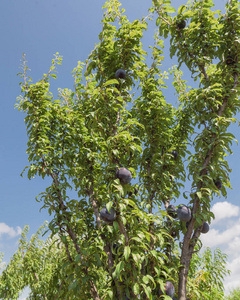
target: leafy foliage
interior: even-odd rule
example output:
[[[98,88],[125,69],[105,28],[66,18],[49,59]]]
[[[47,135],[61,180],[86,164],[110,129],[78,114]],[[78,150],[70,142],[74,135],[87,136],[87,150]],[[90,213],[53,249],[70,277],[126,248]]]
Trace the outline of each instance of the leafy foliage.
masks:
[[[78,299],[81,294],[81,290],[77,289],[76,279],[72,275],[73,270],[70,268],[66,269],[68,262],[68,257],[65,250],[64,244],[57,234],[53,238],[49,237],[42,241],[43,231],[48,229],[46,223],[28,240],[27,236],[29,228],[26,225],[19,240],[18,249],[12,258],[10,262],[3,271],[0,277],[1,282],[0,291],[0,295],[1,299],[19,299],[22,290],[27,287],[31,290],[28,299],[64,299],[68,297],[71,299]],[[201,255],[197,253],[192,258],[188,280],[188,299],[223,299],[223,290],[222,277],[229,273],[226,269],[226,255],[221,253],[220,249],[215,250],[213,254],[208,247]],[[113,247],[113,254],[116,258],[123,255],[127,262],[131,254],[130,247],[124,247],[124,253],[121,253],[121,248]],[[104,271],[99,267],[99,284],[103,289],[105,286],[105,276],[101,277]],[[143,278],[144,282],[148,287],[151,277],[146,274]],[[139,284],[134,284],[134,292],[139,293]],[[237,290],[233,290],[231,295],[236,297]],[[176,269],[175,263],[177,261],[175,256],[175,261],[171,266]],[[122,269],[122,264],[118,264],[116,268]],[[175,255],[180,254],[175,248]],[[111,290],[108,291],[109,295],[111,295]]]
[[[207,248],[202,254],[197,254],[193,256],[190,267],[188,285],[188,297],[191,299],[225,299],[224,294],[224,289],[222,280],[226,275],[230,273],[226,268],[226,262],[227,256],[222,253],[220,249],[216,249],[212,254],[211,248]]]
[[[28,69],[24,60],[21,86],[23,95],[19,97],[17,107],[24,112],[28,136],[27,150],[30,165],[26,167],[29,180],[35,176],[50,177],[53,183],[37,198],[53,217],[49,225],[53,239],[57,234],[64,248],[66,261],[61,270],[61,280],[68,285],[68,290],[64,296],[73,299],[121,299],[127,296],[133,299],[158,299],[164,289],[166,280],[174,283],[179,299],[186,299],[186,283],[191,261],[197,248],[203,222],[211,222],[213,215],[210,210],[212,197],[227,194],[226,188],[230,187],[229,178],[230,170],[225,156],[231,152],[231,145],[234,137],[228,130],[230,124],[235,121],[235,115],[239,110],[239,19],[239,3],[235,0],[229,1],[226,6],[226,13],[214,12],[212,0],[193,1],[179,7],[176,16],[171,16],[175,11],[169,0],[160,1],[154,0],[149,12],[157,15],[156,24],[158,31],[154,39],[154,46],[150,47],[152,55],[150,66],[145,61],[147,52],[143,50],[142,37],[151,19],[145,18],[129,22],[118,0],[108,0],[104,6],[105,11],[99,41],[84,64],[80,61],[73,71],[75,90],[60,89],[57,100],[50,91],[50,78],[56,78],[56,67],[63,60],[57,52],[48,73],[39,81],[34,84],[27,74]],[[171,218],[162,209],[180,197],[180,189],[187,177],[192,183],[191,194],[183,193],[192,212],[192,218],[188,225]],[[161,70],[165,37],[171,35],[170,56],[177,56],[179,64],[168,72]],[[163,93],[169,74],[172,78],[178,101],[177,108],[169,103]],[[105,207],[110,211],[113,206],[118,215],[112,224],[103,223],[98,212]],[[115,173],[122,166],[128,168],[133,177],[132,184],[121,184]],[[189,88],[180,68],[185,63],[199,88]],[[118,69],[126,70],[126,79],[116,79],[115,74]],[[222,286],[219,277],[215,277],[214,289],[219,287],[219,297],[221,297]],[[78,199],[70,199],[70,189],[77,191]],[[202,282],[204,298],[210,287]],[[220,180],[224,186],[219,190],[215,184],[215,180]],[[214,259],[226,259],[221,254],[215,253]],[[225,272],[224,263],[219,266],[221,275]],[[226,58],[231,55],[233,63],[226,63]],[[180,20],[186,21],[186,26],[178,26]],[[208,280],[213,279],[213,274],[208,271]],[[37,287],[29,282],[33,290],[37,293]],[[60,296],[54,290],[50,297]],[[136,98],[134,91],[137,86],[139,94]],[[208,252],[203,260],[212,258]],[[171,151],[177,151],[179,155],[175,157]],[[170,298],[162,294],[163,299]],[[183,236],[183,241],[176,242]]]

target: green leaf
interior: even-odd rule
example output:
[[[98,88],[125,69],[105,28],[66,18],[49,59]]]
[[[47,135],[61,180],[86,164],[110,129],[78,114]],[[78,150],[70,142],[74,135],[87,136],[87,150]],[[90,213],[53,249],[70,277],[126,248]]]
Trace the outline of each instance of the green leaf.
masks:
[[[120,274],[120,273],[124,268],[124,262],[122,261],[118,263],[114,272],[113,273],[113,277],[115,278],[119,278]]]
[[[140,290],[139,284],[138,283],[134,283],[133,287],[133,291],[135,295],[139,294]]]
[[[183,14],[182,13],[187,9],[186,5],[182,5],[178,8],[177,15]]]
[[[126,261],[128,261],[131,251],[130,247],[129,246],[125,246],[124,249],[124,256]]]
[[[166,6],[164,6],[163,9],[165,12],[170,13],[175,13],[176,11],[174,7]]]
[[[200,192],[196,192],[197,195],[200,200],[202,197],[202,193]]]
[[[143,278],[142,279],[145,284],[148,284],[149,282],[149,278],[147,276],[143,276]]]
[[[114,228],[116,232],[119,232],[119,226],[117,221],[114,221],[113,224]]]
[[[113,79],[106,81],[104,84],[105,87],[110,85],[117,84],[119,83],[117,79]]]
[[[111,201],[106,204],[106,207],[108,211],[109,213],[113,205],[113,202]]]
[[[140,260],[141,258],[140,254],[135,252],[134,254],[132,251],[132,256],[134,260],[137,265],[140,264]]]
[[[143,287],[147,297],[151,300],[152,298],[151,288],[150,287],[145,285],[146,284],[142,284]]]

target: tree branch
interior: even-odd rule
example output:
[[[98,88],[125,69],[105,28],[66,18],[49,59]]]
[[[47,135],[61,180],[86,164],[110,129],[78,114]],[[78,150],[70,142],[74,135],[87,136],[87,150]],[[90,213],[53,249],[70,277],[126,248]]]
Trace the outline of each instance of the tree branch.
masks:
[[[193,232],[195,223],[196,220],[193,216],[188,226],[187,233],[185,234],[182,248],[182,252],[180,260],[181,267],[180,267],[178,292],[179,296],[179,300],[186,300],[186,292],[187,278],[191,260],[194,248],[200,235],[200,231],[199,228],[195,229],[194,234]],[[206,174],[206,169],[209,164],[212,157],[215,146],[214,144],[207,152],[205,159],[202,165],[202,170],[201,168],[200,176]],[[200,200],[196,193],[195,195],[192,211],[192,215],[194,216],[197,212],[199,208]],[[226,109],[228,101],[228,96],[223,101],[223,102],[217,113],[218,117],[222,117],[225,109]],[[197,191],[201,190],[204,182],[200,181],[197,186]],[[235,88],[237,84],[237,74],[235,74],[234,83],[233,88]],[[214,138],[217,136],[215,133]]]
[[[67,207],[65,206],[62,198],[61,191],[59,187],[59,184],[57,176],[54,172],[49,169],[43,157],[42,156],[42,160],[44,165],[46,169],[46,173],[52,177],[58,196],[59,206],[63,213],[66,212]],[[67,222],[68,220],[66,227],[67,227],[67,231],[71,239],[78,254],[81,254],[81,250],[77,242],[77,237],[76,235],[70,226],[68,225],[70,220],[68,216],[65,214],[62,215],[66,218]],[[91,291],[90,291],[92,296],[94,299],[95,300],[100,300],[97,289],[93,281],[90,278]],[[67,254],[70,254],[67,246],[66,251],[67,249]],[[72,259],[70,255],[69,258],[72,263]],[[86,274],[88,274],[87,268],[85,271]]]

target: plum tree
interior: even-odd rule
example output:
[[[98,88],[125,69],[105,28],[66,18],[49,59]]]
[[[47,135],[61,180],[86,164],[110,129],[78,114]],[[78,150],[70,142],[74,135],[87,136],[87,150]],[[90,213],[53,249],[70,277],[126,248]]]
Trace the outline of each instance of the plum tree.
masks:
[[[204,234],[208,232],[210,228],[209,224],[207,222],[203,222],[203,223],[200,227],[200,232]],[[187,223],[186,221],[186,228],[188,228],[189,224],[189,220]]]
[[[222,299],[222,290],[217,293],[217,287],[202,283],[207,293],[198,290],[198,284],[188,286],[189,271],[199,246],[203,222],[209,224],[214,216],[211,210],[211,202],[215,196],[227,195],[230,169],[226,157],[231,148],[234,137],[229,128],[240,108],[239,91],[239,22],[240,10],[238,0],[226,1],[226,12],[213,12],[213,0],[189,1],[175,9],[168,0],[153,0],[147,17],[129,21],[118,0],[107,0],[103,8],[105,12],[102,21],[102,28],[98,42],[84,64],[80,62],[74,70],[74,90],[67,89],[59,90],[59,96],[56,100],[50,91],[50,77],[56,78],[56,67],[63,59],[56,53],[49,71],[35,84],[28,76],[28,69],[24,60],[21,86],[23,95],[18,98],[18,109],[24,111],[28,137],[27,150],[30,165],[26,169],[29,180],[37,175],[51,180],[51,184],[37,198],[53,217],[48,227],[54,235],[58,235],[64,245],[65,263],[62,268],[62,286],[66,284],[72,299],[121,299],[126,296],[132,299],[156,299],[166,280],[178,288],[176,294],[179,300],[186,300],[191,293],[205,295],[199,299],[210,299],[211,291],[216,299]],[[157,30],[148,54],[143,48],[143,36],[154,19]],[[179,202],[184,197],[188,206],[178,204],[177,213],[178,219],[174,220],[167,216],[170,203]],[[177,65],[165,71],[163,63],[165,53],[177,61]],[[230,53],[236,53],[234,67],[227,67],[224,58]],[[169,77],[176,96],[163,92]],[[224,185],[218,190],[213,186],[216,175],[224,181]],[[112,244],[120,245],[122,255],[113,256]],[[138,194],[129,197],[129,191],[133,192],[132,177],[139,188]],[[184,20],[188,25],[183,30],[176,26],[178,20]],[[190,79],[186,81],[181,67],[184,63]],[[164,40],[169,37],[170,47],[165,51]],[[171,232],[176,232],[177,238],[170,237]],[[176,148],[179,156],[175,159],[176,153],[171,150]],[[192,192],[187,188],[190,183]],[[72,195],[71,190],[77,193]]]

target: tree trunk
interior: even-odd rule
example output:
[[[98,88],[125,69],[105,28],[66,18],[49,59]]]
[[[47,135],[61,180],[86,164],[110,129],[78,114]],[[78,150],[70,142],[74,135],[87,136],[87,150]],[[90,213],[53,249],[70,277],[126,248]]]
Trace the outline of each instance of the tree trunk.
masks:
[[[190,246],[189,248],[190,241],[189,234],[191,238],[191,236],[187,231],[187,233],[184,238],[183,246],[182,251],[180,262],[181,268],[180,266],[179,274],[179,278],[178,295],[178,299],[181,300],[186,300],[187,295],[187,291],[186,290],[188,273],[191,260],[192,254],[190,251]]]
[[[180,268],[180,277],[183,280],[179,281],[178,292],[178,300],[186,300],[187,294],[186,288],[187,284],[187,278],[189,269],[190,261],[186,261],[185,266]]]

